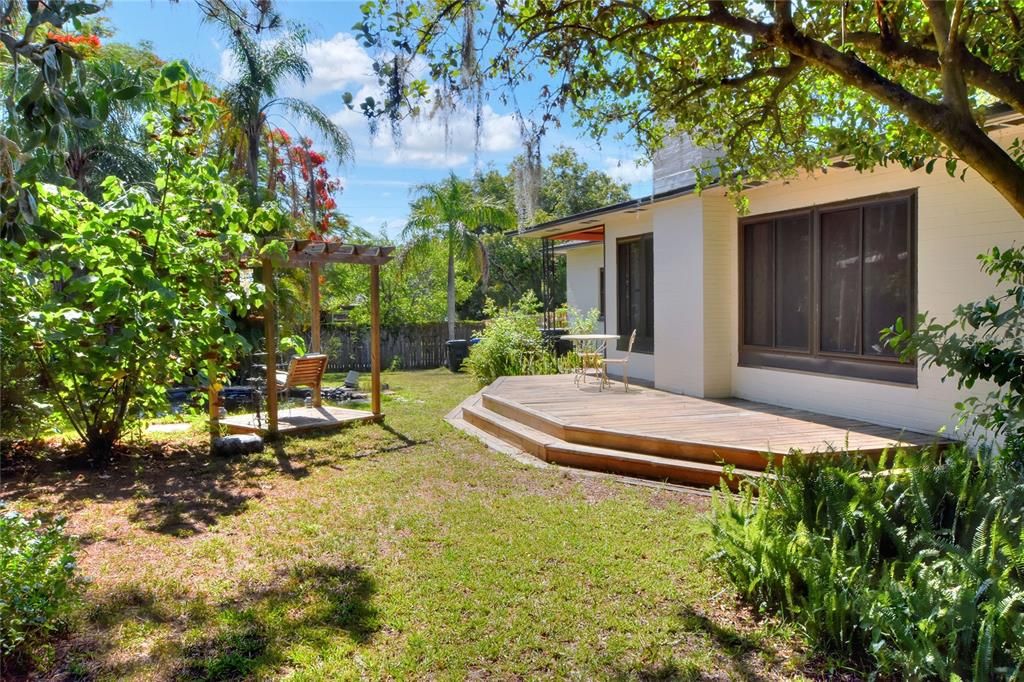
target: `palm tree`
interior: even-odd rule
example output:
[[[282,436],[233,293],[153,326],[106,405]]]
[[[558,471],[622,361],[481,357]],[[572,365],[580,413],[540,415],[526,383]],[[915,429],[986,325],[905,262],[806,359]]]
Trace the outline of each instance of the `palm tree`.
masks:
[[[320,134],[337,161],[342,162],[351,159],[352,145],[348,135],[319,108],[298,98],[277,95],[281,85],[291,78],[305,84],[313,70],[305,56],[306,32],[301,29],[292,29],[275,41],[259,42],[239,24],[228,17],[225,22],[232,52],[240,74],[237,80],[226,87],[223,93],[223,99],[244,139],[244,165],[253,205],[259,204],[259,166],[261,149],[268,118],[277,108],[305,120]]]
[[[74,181],[76,189],[96,199],[102,194],[100,184],[108,176],[113,175],[131,184],[150,183],[157,170],[145,148],[145,128],[140,115],[152,105],[149,91],[159,72],[160,62],[156,55],[147,50],[116,44],[104,47],[98,56],[85,62],[76,85],[82,95],[92,102],[101,123],[94,127],[67,126],[66,131],[66,152],[62,173]]]
[[[438,240],[444,241],[447,248],[447,315],[449,338],[454,338],[456,317],[455,282],[455,262],[466,262],[474,278],[487,280],[487,253],[479,235],[484,227],[511,229],[516,226],[516,216],[507,206],[473,193],[471,185],[452,174],[442,182],[422,185],[417,190],[418,197],[413,203],[410,219],[403,231],[403,239],[407,245],[402,260],[414,259],[427,250]]]

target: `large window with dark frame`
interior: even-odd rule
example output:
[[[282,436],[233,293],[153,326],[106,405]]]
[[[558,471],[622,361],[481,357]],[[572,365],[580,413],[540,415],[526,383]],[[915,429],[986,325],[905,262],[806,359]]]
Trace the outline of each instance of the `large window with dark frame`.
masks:
[[[786,368],[902,383],[916,383],[916,363],[903,363],[880,339],[880,333],[899,318],[912,323],[915,312],[915,196],[911,194],[864,199],[850,203],[745,219],[740,223],[741,261],[741,365]]]
[[[633,330],[638,332],[633,350],[642,353],[653,353],[654,349],[653,265],[653,234],[650,233],[617,240],[617,332],[620,336],[618,346],[619,350],[625,350]]]

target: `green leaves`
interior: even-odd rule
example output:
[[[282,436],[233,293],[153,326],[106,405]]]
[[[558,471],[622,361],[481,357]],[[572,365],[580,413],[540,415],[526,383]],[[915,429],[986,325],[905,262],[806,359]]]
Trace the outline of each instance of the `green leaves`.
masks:
[[[943,453],[886,453],[878,464],[844,453],[806,456],[793,452],[763,478],[742,483],[739,497],[726,488],[713,499],[711,529],[719,549],[713,559],[746,599],[758,607],[797,622],[818,649],[866,662],[863,672],[912,679],[987,679],[1007,677],[1024,666],[1024,574],[1017,570],[1024,555],[1024,481],[1019,470],[998,459],[957,448]]]
[[[983,398],[963,402],[962,421],[972,423],[979,437],[1005,439],[1004,449],[1016,456],[1024,455],[1024,315],[1024,251],[1016,247],[1006,249],[994,248],[978,257],[983,271],[993,277],[1004,290],[998,295],[957,306],[952,320],[944,324],[921,314],[914,329],[904,328],[902,320],[882,337],[905,358],[918,356],[924,366],[936,366],[944,369],[947,377],[955,380],[960,387],[970,388],[983,381],[993,386]]]
[[[233,315],[244,315],[254,299],[238,278],[240,257],[258,252],[256,232],[268,231],[280,218],[270,209],[250,216],[234,188],[220,181],[215,167],[191,153],[209,129],[209,110],[185,71],[169,65],[159,90],[176,77],[179,95],[166,100],[167,112],[148,114],[152,136],[149,152],[159,166],[156,198],[113,177],[104,181],[102,206],[67,187],[39,186],[41,227],[57,237],[46,242],[0,242],[0,254],[35,284],[16,288],[4,309],[18,311],[19,333],[33,340],[54,401],[91,450],[101,456],[117,441],[127,421],[166,405],[166,388],[194,377],[212,347],[226,360],[247,346],[226,322]]]
[[[77,576],[73,542],[64,532],[64,520],[60,518],[45,524],[41,517],[28,517],[8,508],[0,501],[0,656],[10,668],[32,660],[40,648],[48,647],[48,639],[68,623],[81,586]]]

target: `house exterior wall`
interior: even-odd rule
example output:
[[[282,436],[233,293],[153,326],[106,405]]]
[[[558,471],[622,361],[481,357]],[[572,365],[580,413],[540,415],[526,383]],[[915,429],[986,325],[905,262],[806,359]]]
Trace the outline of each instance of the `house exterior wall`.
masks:
[[[599,309],[599,270],[604,264],[604,252],[602,243],[598,242],[590,245],[574,247],[566,251],[566,280],[567,302],[570,309],[575,309],[584,315],[592,309]]]
[[[981,272],[976,256],[994,246],[1007,246],[1024,241],[1024,221],[990,185],[973,172],[968,172],[964,182],[938,169],[931,174],[891,166],[860,174],[852,169],[831,169],[828,173],[749,190],[750,215],[795,209],[903,190],[917,189],[917,309],[947,322],[957,304],[980,299],[997,292],[992,280]],[[731,320],[720,344],[731,350],[732,392],[739,397],[927,432],[946,427],[951,433],[955,426],[954,404],[970,393],[957,390],[954,381],[942,381],[942,369],[918,367],[918,383],[916,387],[782,370],[738,367],[738,230],[735,218],[723,229],[722,239],[728,243],[728,255],[717,266],[731,272],[728,280]],[[972,394],[985,395],[991,386],[976,386]],[[1004,134],[1000,140],[1006,145],[1010,136]]]
[[[626,336],[632,330],[617,330],[616,239],[652,231],[654,238],[654,271],[655,353],[632,355],[629,375],[653,382],[658,388],[700,397],[737,397],[930,433],[955,430],[954,404],[969,395],[985,395],[992,386],[978,385],[972,392],[958,390],[954,381],[943,381],[942,369],[918,367],[916,386],[904,385],[787,370],[739,366],[739,286],[738,217],[731,200],[714,188],[698,196],[691,195],[659,202],[641,214],[609,216],[606,220],[606,331]],[[980,271],[977,255],[993,247],[1024,243],[1024,220],[976,173],[969,171],[964,182],[937,169],[933,174],[890,166],[869,172],[832,168],[827,172],[747,190],[750,216],[811,207],[909,190],[916,191],[916,309],[946,321],[958,304],[999,293],[992,280]],[[583,249],[568,261],[570,302],[585,309],[584,301],[597,300],[597,264]],[[1004,145],[1022,132],[1018,127],[993,136]],[[610,348],[609,357],[622,357],[622,353]]]
[[[704,303],[699,283],[703,277],[704,267],[702,255],[703,244],[702,205],[699,198],[693,195],[656,205],[652,208],[655,241],[654,268],[655,348],[657,354],[654,379],[656,387],[675,392],[701,395],[704,378],[704,340],[700,322],[704,313]]]

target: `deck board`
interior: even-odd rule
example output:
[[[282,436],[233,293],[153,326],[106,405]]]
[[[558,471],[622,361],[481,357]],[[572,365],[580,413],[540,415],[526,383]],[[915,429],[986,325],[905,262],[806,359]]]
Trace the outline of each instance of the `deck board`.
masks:
[[[619,383],[601,392],[594,383],[576,386],[569,375],[502,378],[483,391],[484,395],[507,401],[571,429],[605,429],[619,436],[661,439],[782,455],[797,449],[809,453],[846,449],[875,452],[894,447],[916,448],[944,442],[938,435],[923,434],[846,418],[823,415],[808,411],[731,398],[723,400],[700,399],[642,387],[632,387],[627,394]]]
[[[373,412],[325,405],[319,408],[313,407],[281,408],[278,417],[278,432],[284,434],[313,430],[339,428],[348,424],[375,420]],[[264,433],[267,427],[266,414],[262,414],[262,423],[258,422],[254,413],[227,416],[219,421],[231,433]]]

